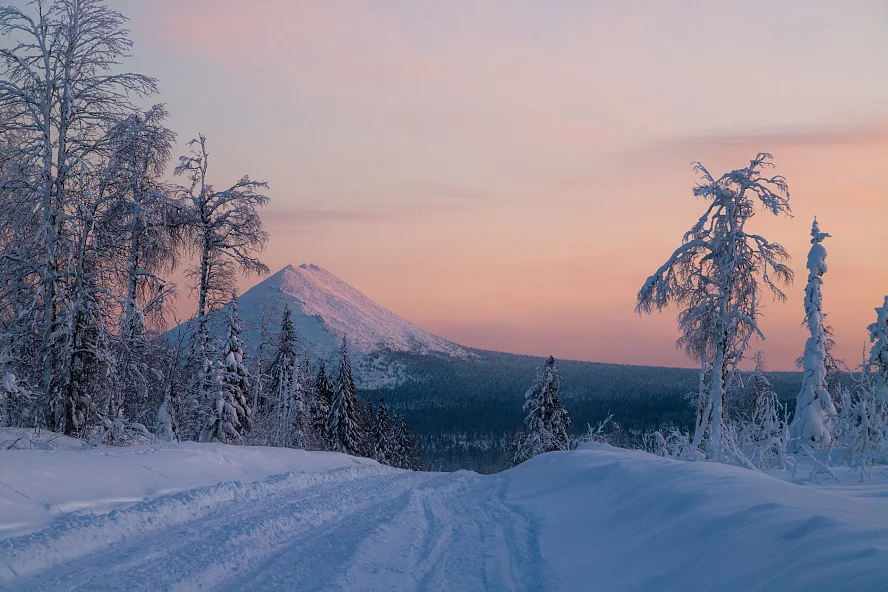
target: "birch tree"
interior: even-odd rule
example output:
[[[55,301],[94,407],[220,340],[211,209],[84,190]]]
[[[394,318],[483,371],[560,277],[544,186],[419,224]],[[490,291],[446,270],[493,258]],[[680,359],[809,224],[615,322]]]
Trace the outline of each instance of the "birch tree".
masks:
[[[84,326],[93,304],[71,294],[78,271],[87,270],[80,258],[87,226],[73,227],[80,213],[75,199],[84,188],[84,170],[95,170],[107,151],[107,130],[126,113],[134,111],[131,97],[156,93],[156,80],[142,75],[118,72],[120,63],[132,46],[123,16],[98,0],[36,0],[25,9],[9,6],[0,8],[0,33],[12,41],[0,50],[0,107],[6,115],[0,122],[0,134],[17,134],[21,140],[6,147],[0,158],[28,172],[17,180],[23,193],[31,196],[31,209],[40,226],[29,242],[30,261],[17,261],[38,290],[32,306],[38,309],[41,369],[38,381],[46,404],[46,419],[51,428],[71,434],[82,409],[77,409],[78,397],[72,396],[71,373],[64,372],[71,364],[70,350],[80,346],[73,334],[78,326]]]
[[[759,153],[746,167],[728,172],[716,179],[700,162],[693,167],[701,176],[701,182],[692,190],[695,196],[708,202],[705,211],[682,239],[682,243],[656,272],[648,278],[638,293],[636,311],[642,313],[660,311],[674,304],[683,307],[678,315],[679,347],[700,363],[701,376],[692,446],[696,449],[703,447],[710,458],[716,459],[721,455],[725,394],[751,339],[755,336],[764,339],[759,325],[763,289],[781,301],[786,299],[781,287],[792,282],[793,272],[787,264],[789,256],[784,247],[748,230],[747,225],[759,208],[774,216],[791,216],[788,186],[783,176],[766,176],[765,171],[773,166],[771,154]]]

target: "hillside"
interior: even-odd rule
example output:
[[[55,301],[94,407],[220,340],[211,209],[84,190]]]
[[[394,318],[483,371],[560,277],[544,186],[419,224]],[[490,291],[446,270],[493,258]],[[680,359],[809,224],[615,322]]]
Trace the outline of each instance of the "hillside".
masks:
[[[474,356],[467,360],[452,360],[403,354],[393,356],[410,380],[383,388],[362,391],[375,398],[383,394],[389,407],[406,408],[412,425],[421,438],[427,469],[452,470],[463,468],[488,473],[506,469],[504,454],[508,435],[522,429],[524,395],[544,363],[544,358],[471,349]],[[561,394],[572,419],[575,433],[583,433],[588,423],[595,425],[611,414],[632,443],[642,432],[674,426],[690,430],[694,417],[685,395],[697,389],[698,373],[692,369],[624,365],[564,360],[558,360],[558,369],[563,378]],[[786,403],[793,402],[801,382],[801,374],[796,372],[774,372],[767,374],[780,398]]]

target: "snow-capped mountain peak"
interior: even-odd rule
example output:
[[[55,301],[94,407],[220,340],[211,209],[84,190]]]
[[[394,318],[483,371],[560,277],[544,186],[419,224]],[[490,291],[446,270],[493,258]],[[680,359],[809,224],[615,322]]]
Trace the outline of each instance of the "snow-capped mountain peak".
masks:
[[[472,356],[465,348],[422,329],[376,303],[368,297],[327,270],[314,264],[290,264],[243,294],[240,299],[240,312],[245,330],[244,337],[249,350],[258,342],[260,329],[264,323],[266,335],[277,333],[285,305],[289,307],[296,332],[297,347],[316,358],[337,362],[339,345],[343,336],[348,340],[355,365],[356,378],[366,386],[401,381],[400,372],[385,354],[395,352],[465,358]]]

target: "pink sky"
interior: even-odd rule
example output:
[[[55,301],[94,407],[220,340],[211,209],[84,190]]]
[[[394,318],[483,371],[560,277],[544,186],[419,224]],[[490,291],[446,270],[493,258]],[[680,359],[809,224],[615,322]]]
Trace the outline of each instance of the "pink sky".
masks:
[[[215,183],[222,185],[246,174],[270,181],[273,201],[265,218],[272,238],[264,258],[274,271],[288,263],[312,262],[328,269],[387,308],[444,337],[475,347],[587,360],[672,365],[692,364],[675,349],[674,311],[641,319],[633,313],[635,293],[646,278],[668,255],[704,207],[690,193],[695,181],[690,162],[699,159],[714,173],[742,166],[759,150],[771,151],[790,184],[795,219],[755,219],[758,230],[789,247],[798,279],[785,305],[769,303],[763,320],[770,367],[788,369],[803,348],[802,311],[808,231],[814,214],[831,234],[824,300],[843,357],[855,364],[866,338],[865,328],[888,289],[885,224],[888,219],[888,76],[888,9],[884,3],[815,1],[673,2],[343,2],[122,0],[112,3],[130,17],[136,45],[132,67],[157,77],[181,141],[203,132],[209,137]],[[190,312],[190,300],[183,298],[181,314]]]

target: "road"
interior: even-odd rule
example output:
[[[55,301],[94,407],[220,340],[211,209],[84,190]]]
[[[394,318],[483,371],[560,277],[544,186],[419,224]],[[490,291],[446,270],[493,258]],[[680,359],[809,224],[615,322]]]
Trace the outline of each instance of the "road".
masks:
[[[547,590],[548,568],[542,560],[533,519],[505,501],[506,475],[484,476],[468,472],[448,473],[416,473],[373,467],[341,469],[321,474],[286,473],[253,483],[228,483],[160,497],[106,514],[65,516],[39,532],[0,541],[0,581],[15,590],[460,590]]]

